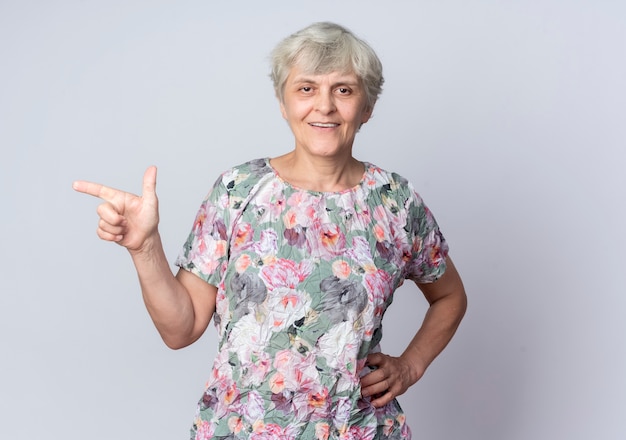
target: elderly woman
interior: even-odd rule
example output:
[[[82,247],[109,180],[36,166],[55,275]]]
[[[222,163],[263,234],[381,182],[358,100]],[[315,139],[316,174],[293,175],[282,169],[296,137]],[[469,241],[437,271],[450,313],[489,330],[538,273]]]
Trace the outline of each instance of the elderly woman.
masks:
[[[316,23],[286,38],[273,50],[271,75],[282,114],[296,137],[293,150],[279,157],[256,159],[223,172],[200,207],[191,232],[176,262],[181,269],[173,276],[159,238],[155,167],[146,170],[141,197],[89,182],[75,182],[74,189],[100,198],[98,236],[128,248],[136,267],[146,307],[166,345],[181,349],[200,338],[213,316],[220,340],[218,356],[198,407],[191,438],[409,439],[411,434],[396,398],[420,379],[431,362],[449,342],[465,312],[466,298],[460,277],[448,255],[448,247],[430,211],[405,178],[353,157],[352,146],[360,126],[369,121],[383,82],[381,63],[371,48],[343,27],[329,23]],[[430,304],[425,320],[404,352],[398,358],[380,353],[381,321],[394,293],[406,278],[415,282]]]

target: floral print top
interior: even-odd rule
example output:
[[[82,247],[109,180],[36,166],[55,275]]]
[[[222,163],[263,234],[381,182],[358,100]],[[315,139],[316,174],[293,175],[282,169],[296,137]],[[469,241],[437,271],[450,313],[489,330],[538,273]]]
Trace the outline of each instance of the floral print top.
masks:
[[[233,168],[221,175],[201,206],[189,237],[176,261],[177,265],[192,272],[218,288],[214,319],[220,341],[218,354],[198,408],[191,434],[193,439],[410,439],[410,431],[396,399],[382,408],[375,409],[368,398],[361,398],[360,377],[370,371],[365,364],[367,354],[377,351],[382,336],[381,321],[396,289],[407,279],[422,283],[435,281],[444,271],[447,245],[430,211],[405,179],[368,163],[361,182],[353,188],[339,192],[325,193],[299,189],[282,180],[272,168],[268,159],[258,159]]]

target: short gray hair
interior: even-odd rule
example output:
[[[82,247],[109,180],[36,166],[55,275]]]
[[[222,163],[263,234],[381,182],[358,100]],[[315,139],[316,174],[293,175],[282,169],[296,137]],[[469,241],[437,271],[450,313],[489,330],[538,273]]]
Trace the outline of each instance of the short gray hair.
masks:
[[[373,108],[381,92],[384,79],[382,73],[382,64],[373,49],[364,41],[354,35],[351,31],[337,24],[328,22],[319,22],[311,25],[289,36],[280,42],[271,53],[271,60],[272,68],[270,76],[272,80],[277,98],[282,102],[285,83],[290,71],[296,64],[307,73],[316,74],[323,74],[335,71],[350,72],[356,74],[362,82],[366,91],[368,105]]]

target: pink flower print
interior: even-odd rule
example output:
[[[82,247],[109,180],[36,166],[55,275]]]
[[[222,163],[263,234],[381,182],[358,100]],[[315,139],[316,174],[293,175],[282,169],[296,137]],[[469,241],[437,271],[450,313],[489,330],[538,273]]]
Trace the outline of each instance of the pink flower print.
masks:
[[[366,178],[364,182],[367,187],[370,188],[375,188],[377,184],[377,182],[375,178],[369,177],[367,178]]]
[[[324,422],[318,422],[315,426],[315,439],[318,440],[328,440],[330,432],[330,427],[328,423]]]
[[[226,232],[226,226],[221,218],[218,218],[216,214],[215,208],[211,208],[206,220],[210,222],[212,226],[211,235],[212,236],[221,240],[225,240],[228,238],[228,234]]]
[[[293,420],[300,421],[307,421],[324,419],[328,412],[329,402],[327,401],[323,402],[321,407],[316,407],[309,405],[310,395],[313,391],[305,389],[293,392],[290,396],[291,398],[290,406],[287,410],[287,413],[293,417]]]
[[[246,271],[246,270],[250,265],[252,261],[249,255],[247,254],[243,254],[239,256],[235,262],[235,266],[237,273],[242,273]]]
[[[383,426],[383,433],[385,436],[389,436],[392,432],[394,427],[394,420],[388,417],[384,419]]]
[[[260,240],[252,245],[252,250],[261,256],[275,255],[278,247],[277,232],[271,229],[266,229],[260,232]]]
[[[406,421],[406,415],[403,413],[401,413],[397,415],[396,420],[398,422],[399,426],[401,426],[405,425]]]
[[[265,414],[264,405],[264,400],[260,393],[256,391],[250,391],[247,396],[247,401],[245,405],[242,405],[243,414],[248,423],[252,425],[257,421],[262,420]]]
[[[283,211],[286,204],[285,198],[281,197],[276,199],[269,205],[272,218],[277,218]],[[282,197],[282,192],[281,195]]]
[[[243,249],[251,242],[253,231],[251,224],[243,222],[236,225],[233,232],[233,249]]]
[[[311,195],[304,191],[299,191],[292,194],[287,201],[287,205],[292,208],[287,212],[291,212],[290,217],[295,213],[295,218],[291,217],[290,221],[292,226],[298,224],[304,227],[310,226],[316,218],[317,206],[319,203],[319,199]]]
[[[441,236],[434,231],[429,235],[436,237],[430,240],[433,244],[430,249],[429,262],[431,267],[438,267],[445,259],[444,253],[443,253],[441,245]]]
[[[227,193],[225,193],[220,196],[218,200],[216,200],[216,207],[218,207],[222,209],[228,209],[232,207],[236,202],[237,197],[232,197]]]
[[[252,353],[249,349],[246,353],[245,350],[240,356],[242,359],[242,366],[247,367],[247,373],[243,379],[242,382],[244,386],[251,386],[249,385],[257,386],[261,385],[264,381],[271,367],[271,361],[268,354],[264,352],[258,352]]]
[[[207,217],[207,213],[206,204],[202,207],[204,208],[199,210],[194,222],[192,230],[193,230],[196,236],[200,235],[200,232],[202,229]]]
[[[357,230],[367,230],[371,222],[371,214],[369,206],[363,201],[359,199],[354,206],[355,212],[352,221],[353,224],[352,229]]]
[[[414,237],[411,249],[412,253],[416,254],[420,253],[423,247],[423,240],[421,237],[417,236],[415,237]]]
[[[375,437],[376,431],[376,426],[364,426],[352,425],[344,434],[340,436],[340,439],[353,440],[369,440]]]
[[[310,408],[323,408],[327,406],[328,393],[328,389],[324,387],[321,391],[317,392],[309,392],[307,396],[307,403]]]
[[[276,424],[267,424],[266,427],[266,431],[267,439],[276,440],[286,440],[284,429],[284,428]]]
[[[198,268],[204,273],[212,273],[220,266],[220,260],[226,253],[226,242],[223,240],[216,240],[209,236],[205,236],[197,241],[197,247],[190,252],[189,258],[192,260],[199,261]]]
[[[344,279],[348,278],[351,272],[351,268],[349,264],[344,260],[338,260],[332,263],[332,269],[333,273],[337,278]]]
[[[326,418],[330,408],[329,391],[324,387],[307,379],[303,380],[301,388],[293,393],[291,404],[291,412],[296,420],[318,420]]]
[[[214,383],[209,390],[215,395],[216,401],[214,402],[208,402],[214,411],[216,417],[221,418],[230,412],[238,412],[241,408],[241,404],[239,400],[240,393],[235,383],[231,380],[221,380]],[[205,396],[209,394],[205,392]]]
[[[327,223],[322,224],[316,221],[307,231],[307,241],[310,251],[314,255],[318,255],[322,258],[330,259],[338,255],[343,255],[346,251],[346,245],[345,236],[338,225]]]
[[[318,213],[318,209],[312,205],[308,205],[299,211],[298,219],[298,223],[304,227],[308,227],[317,219]],[[319,203],[316,199],[313,203]]]
[[[222,400],[225,404],[230,405],[236,400],[239,398],[239,391],[237,388],[235,383],[233,381],[224,391],[224,392],[222,396]]]
[[[447,245],[442,245],[443,238],[438,230],[436,231],[431,231],[429,235],[424,240],[417,258],[409,263],[407,270],[408,276],[412,279],[424,282],[434,280],[433,272],[432,268],[437,268],[442,264],[444,264],[447,253]]]
[[[250,437],[251,440],[296,440],[296,428],[289,426],[284,428],[279,425],[272,423],[266,423],[262,432],[254,432]]]
[[[349,397],[341,397],[337,399],[337,400],[333,408],[333,422],[335,429],[341,433],[345,433],[347,430],[347,425],[350,418],[351,412],[351,402]]]
[[[232,367],[229,362],[229,354],[227,350],[223,350],[218,353],[215,359],[213,368],[212,373],[212,380],[206,385],[209,387],[214,384],[216,384],[221,388],[227,387],[225,386],[232,381]]]
[[[367,291],[373,296],[370,299],[376,307],[382,307],[387,300],[392,291],[392,279],[389,273],[378,268],[375,272],[365,274],[365,283],[367,287]],[[379,312],[382,316],[382,311]]]
[[[380,205],[377,205],[374,209],[373,213],[373,217],[377,222],[381,222],[388,223],[389,221],[387,213],[385,210],[384,206]]]
[[[292,352],[289,348],[276,353],[274,360],[274,366],[277,372],[281,374],[284,385],[284,390],[295,392],[308,389],[314,386],[318,380],[318,374],[315,365],[315,360],[314,356],[303,356],[296,352]],[[280,387],[280,381],[276,382]]]
[[[385,241],[387,237],[387,233],[385,229],[381,224],[382,223],[376,223],[373,228],[373,232],[377,242],[381,242]]]
[[[282,213],[287,202],[284,196],[284,183],[278,180],[273,180],[263,186],[263,187],[255,197],[256,205],[263,207],[269,207],[268,211],[263,213],[265,216],[269,214],[270,218],[277,218]]]
[[[397,234],[393,230],[393,243],[397,252],[394,254],[393,263],[399,266],[403,263],[409,262],[412,257],[411,249],[411,245],[406,234]]]
[[[297,214],[295,210],[293,209],[289,209],[283,216],[283,222],[284,224],[287,229],[293,229],[297,224],[298,226],[297,219]]]
[[[412,257],[412,254],[408,248],[404,248],[402,252],[402,261],[404,264],[409,263]]]
[[[361,266],[372,264],[372,256],[370,250],[370,246],[365,237],[357,236],[352,238],[352,245],[347,248],[346,252],[347,258],[356,262]]]
[[[287,370],[291,369],[293,360],[295,355],[289,349],[285,349],[276,353],[274,357],[274,367],[279,371],[283,370]]]
[[[324,247],[334,254],[343,252],[345,248],[345,238],[338,225],[332,224],[326,224],[322,225],[321,238],[322,243]]]
[[[229,319],[228,317],[230,314],[230,305],[228,300],[225,295],[225,291],[222,285],[221,287],[218,288],[216,299],[216,308],[214,318],[214,322],[221,340],[222,335],[223,336],[222,332],[228,323]]]
[[[411,438],[411,434],[412,434],[409,426],[407,426],[409,425],[405,423],[401,425],[401,438],[406,439],[407,439]]]
[[[273,331],[281,330],[291,325],[297,320],[303,318],[310,307],[311,299],[308,293],[288,288],[281,287],[273,290],[273,294],[269,296],[266,305],[268,312],[266,321],[271,327]]]
[[[276,259],[270,264],[263,266],[260,272],[260,275],[267,287],[271,290],[281,287],[286,287],[294,290],[312,271],[312,264],[308,261],[299,263],[286,259]]]
[[[211,235],[215,238],[224,240],[227,238],[226,227],[222,218],[217,216],[217,207],[205,202],[199,211],[194,222],[193,230],[195,235],[199,237],[205,234]]]
[[[235,416],[231,416],[228,420],[228,425],[231,433],[238,434],[243,428],[243,422],[241,417]]]
[[[269,387],[273,394],[278,394],[282,393],[285,388],[285,380],[284,375],[279,372],[277,372],[271,376],[269,382]]]
[[[213,438],[214,432],[214,425],[205,420],[198,419],[195,421],[196,429],[196,433],[195,440],[209,440]]]
[[[309,192],[300,190],[293,192],[287,200],[287,205],[293,207],[301,207],[308,206],[312,205],[318,201],[317,197],[312,196]]]
[[[250,439],[258,438],[259,437],[255,437],[260,433],[265,432],[265,424],[264,420],[260,419],[259,419],[252,424],[252,431]]]

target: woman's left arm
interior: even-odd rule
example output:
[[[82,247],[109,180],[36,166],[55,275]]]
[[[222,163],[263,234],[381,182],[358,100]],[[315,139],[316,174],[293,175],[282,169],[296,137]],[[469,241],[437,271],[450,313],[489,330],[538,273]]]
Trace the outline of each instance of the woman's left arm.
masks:
[[[420,328],[404,352],[400,357],[389,356],[381,353],[373,353],[368,356],[367,365],[376,367],[376,369],[361,379],[362,396],[372,396],[372,404],[376,407],[381,407],[403,393],[421,378],[428,367],[436,357],[446,346],[453,336],[463,317],[466,309],[467,300],[462,281],[451,259],[447,257],[446,262],[447,266],[443,276],[433,283],[417,284],[430,305]]]

